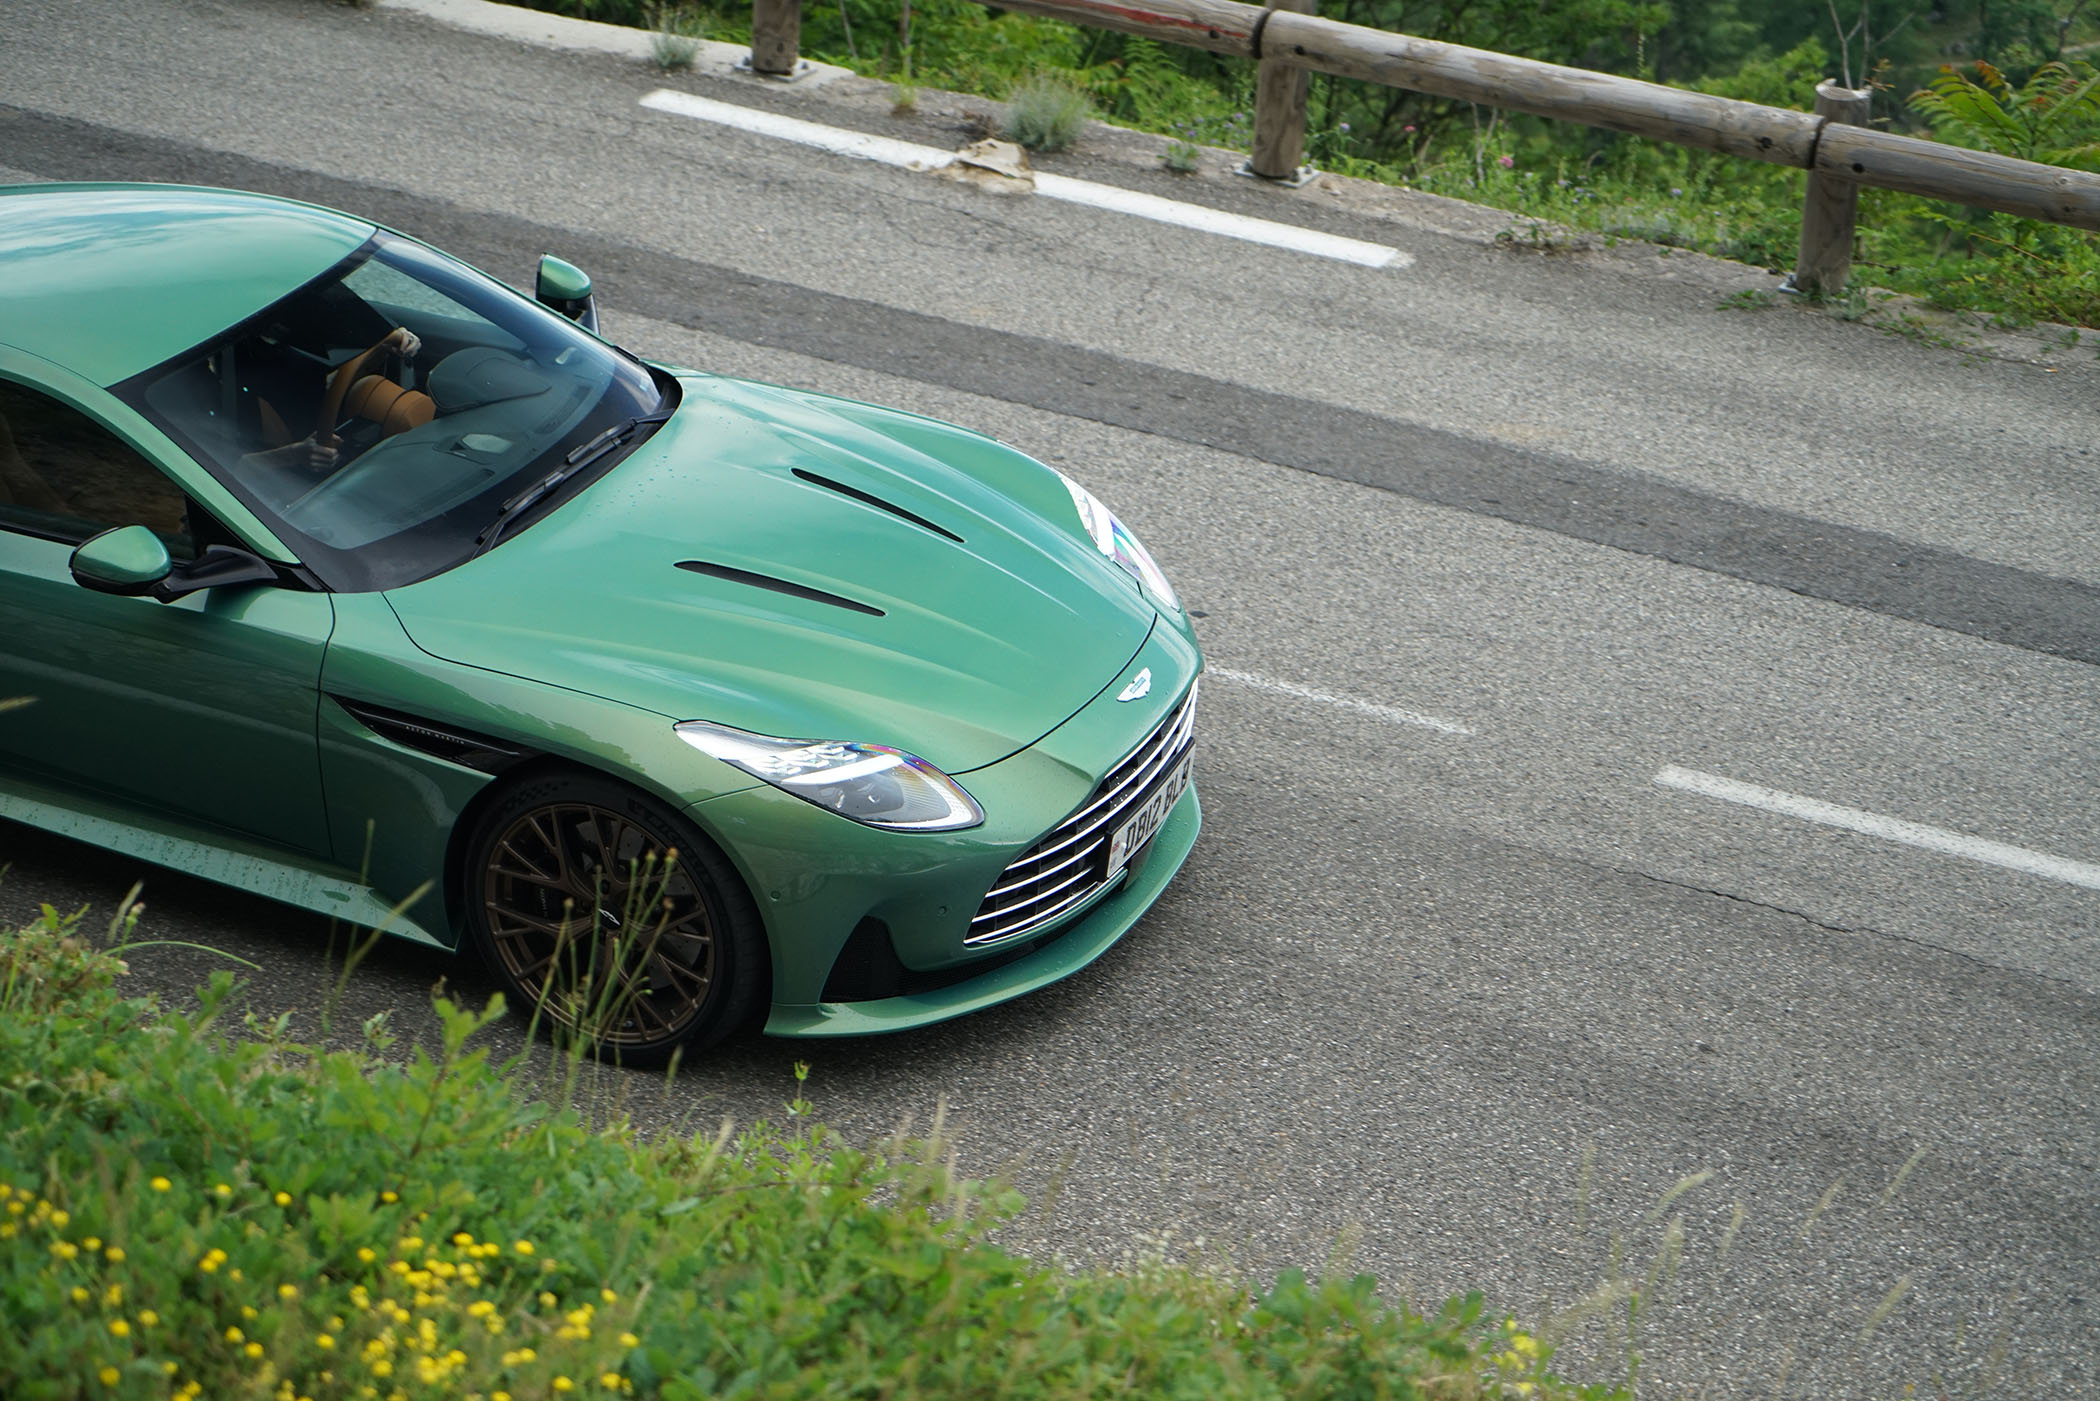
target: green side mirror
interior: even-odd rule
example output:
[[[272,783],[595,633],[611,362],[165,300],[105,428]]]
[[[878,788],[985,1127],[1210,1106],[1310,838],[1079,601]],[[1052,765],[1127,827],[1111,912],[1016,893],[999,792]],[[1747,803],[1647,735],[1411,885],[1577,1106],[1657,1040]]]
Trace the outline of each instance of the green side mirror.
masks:
[[[131,525],[106,530],[78,546],[68,562],[73,579],[85,588],[104,593],[133,596],[144,595],[171,573],[172,561],[163,542],[143,525]]]
[[[590,277],[576,266],[550,253],[540,259],[534,295],[538,301],[595,333],[599,327]]]

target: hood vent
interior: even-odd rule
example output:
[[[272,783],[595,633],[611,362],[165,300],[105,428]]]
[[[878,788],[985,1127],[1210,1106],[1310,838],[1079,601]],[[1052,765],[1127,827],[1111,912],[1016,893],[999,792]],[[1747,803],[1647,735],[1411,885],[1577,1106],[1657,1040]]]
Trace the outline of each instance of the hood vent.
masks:
[[[731,567],[693,560],[679,561],[676,567],[691,572],[764,589],[877,617],[886,616],[883,610],[858,601],[777,578]]]
[[[795,476],[810,483],[836,492],[891,514],[959,544],[964,543],[962,537],[907,509],[851,486],[798,467],[791,470]]]

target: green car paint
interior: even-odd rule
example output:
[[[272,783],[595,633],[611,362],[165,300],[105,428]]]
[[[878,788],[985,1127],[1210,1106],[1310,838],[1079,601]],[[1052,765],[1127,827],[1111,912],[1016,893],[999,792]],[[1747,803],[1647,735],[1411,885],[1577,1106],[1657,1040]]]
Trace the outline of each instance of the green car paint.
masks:
[[[1110,559],[1074,506],[1079,490],[1016,451],[952,425],[842,399],[696,373],[656,374],[675,410],[587,483],[470,557],[383,589],[325,588],[218,461],[184,450],[138,387],[392,235],[352,217],[268,197],[157,186],[0,187],[0,391],[40,396],[122,440],[217,526],[218,536],[280,569],[281,586],[203,588],[167,603],[83,589],[68,569],[76,543],[11,522],[0,499],[0,694],[36,697],[0,722],[0,814],[360,924],[453,948],[474,890],[466,848],[514,773],[558,768],[607,776],[679,813],[715,843],[744,884],[764,928],[769,1032],[792,1036],[894,1031],[979,1009],[1067,975],[1100,955],[1156,901],[1193,846],[1201,816],[1195,789],[1163,795],[1150,844],[1058,916],[1013,938],[971,943],[972,918],[1016,858],[1092,801],[1103,778],[1181,713],[1203,664],[1187,615]],[[983,822],[953,831],[892,830],[839,817],[694,748],[672,728],[689,719],[781,737],[894,745],[954,777],[983,810]],[[854,977],[874,940],[884,972]]]

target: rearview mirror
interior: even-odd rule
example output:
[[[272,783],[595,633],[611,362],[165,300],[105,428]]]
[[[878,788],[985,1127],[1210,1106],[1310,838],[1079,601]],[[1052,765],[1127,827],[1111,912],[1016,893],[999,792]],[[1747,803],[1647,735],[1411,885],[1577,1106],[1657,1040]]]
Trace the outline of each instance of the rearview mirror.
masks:
[[[69,570],[76,583],[93,591],[126,596],[145,595],[170,574],[173,564],[163,542],[143,525],[131,525],[107,530],[82,543],[69,558]]]
[[[594,333],[599,329],[590,276],[574,265],[548,253],[540,259],[534,295],[539,302],[575,321],[585,329]]]

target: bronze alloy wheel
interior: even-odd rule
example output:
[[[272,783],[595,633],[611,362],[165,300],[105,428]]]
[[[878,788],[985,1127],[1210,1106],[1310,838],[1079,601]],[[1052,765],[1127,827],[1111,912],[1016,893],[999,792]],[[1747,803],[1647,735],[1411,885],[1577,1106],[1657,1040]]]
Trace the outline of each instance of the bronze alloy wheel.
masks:
[[[543,1017],[588,1036],[596,1052],[632,1063],[658,1059],[685,1042],[706,1043],[728,1029],[727,1010],[749,999],[732,995],[743,930],[708,867],[721,860],[658,805],[610,784],[558,780],[531,785],[491,811],[475,844],[477,895],[473,932],[493,968],[516,993],[537,1004]]]

